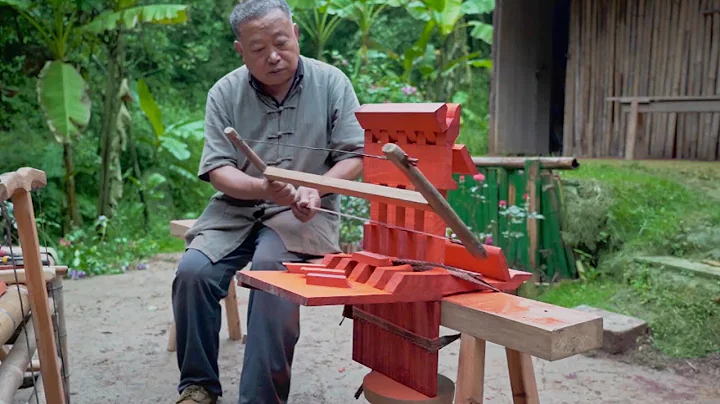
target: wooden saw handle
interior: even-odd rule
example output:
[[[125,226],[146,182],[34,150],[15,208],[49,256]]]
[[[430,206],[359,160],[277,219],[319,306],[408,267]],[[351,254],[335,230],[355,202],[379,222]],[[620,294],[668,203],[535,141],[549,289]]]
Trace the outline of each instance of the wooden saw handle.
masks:
[[[469,252],[475,257],[481,259],[487,258],[487,253],[479,241],[462,221],[443,196],[439,192],[417,168],[410,162],[409,157],[397,144],[391,143],[387,143],[382,148],[383,152],[389,160],[399,168],[409,179],[415,187],[417,191],[423,195],[433,209],[448,225],[457,235]]]
[[[230,127],[226,127],[224,132],[231,142],[243,152],[251,163],[262,173],[264,174],[265,170],[267,166],[264,162],[246,143],[239,135],[234,128]]]
[[[263,160],[254,152],[240,136],[235,129],[231,127],[226,127],[224,132],[231,142],[243,152],[248,159],[263,175],[269,183],[276,182],[265,176],[265,173],[267,166]],[[293,187],[293,195],[297,198],[297,190]]]
[[[47,182],[46,173],[43,171],[27,167],[23,167],[14,172],[10,172],[0,175],[0,201],[9,200],[17,190],[24,190],[27,192],[46,186]]]

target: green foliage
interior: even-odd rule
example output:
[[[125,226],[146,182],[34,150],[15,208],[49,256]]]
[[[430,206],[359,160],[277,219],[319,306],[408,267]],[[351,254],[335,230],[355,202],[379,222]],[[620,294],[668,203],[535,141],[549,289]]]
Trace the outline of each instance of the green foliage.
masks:
[[[128,30],[135,28],[140,23],[163,24],[179,24],[187,21],[187,10],[189,6],[185,5],[158,5],[123,8],[127,4],[119,3],[120,11],[112,11],[104,13],[83,27],[82,30],[93,33],[98,34],[103,32],[122,28]]]
[[[575,250],[579,269],[586,270],[582,281],[566,282],[539,293],[539,300],[570,307],[585,304],[641,318],[648,322],[652,330],[651,342],[663,353],[675,357],[696,357],[720,350],[720,305],[716,302],[720,291],[720,283],[698,278],[693,274],[678,275],[662,269],[638,264],[634,258],[643,255],[666,255],[701,259],[713,257],[720,242],[720,215],[716,208],[719,198],[720,171],[717,166],[685,162],[599,162],[587,161],[576,171],[560,172],[564,186],[564,204],[565,239]]]
[[[53,133],[58,143],[71,143],[88,125],[90,118],[90,102],[87,85],[82,77],[72,65],[58,61],[47,62],[45,67],[40,73],[38,83],[38,102],[46,116],[48,126]]]

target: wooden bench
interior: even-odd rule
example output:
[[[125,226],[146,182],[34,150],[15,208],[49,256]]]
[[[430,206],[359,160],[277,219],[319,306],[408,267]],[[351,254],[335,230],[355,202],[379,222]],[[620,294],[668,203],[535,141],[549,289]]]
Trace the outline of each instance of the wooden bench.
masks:
[[[622,113],[630,113],[629,117],[626,136],[625,159],[632,160],[634,156],[634,148],[636,140],[636,136],[640,113],[720,113],[720,96],[659,96],[655,97],[643,96],[636,97],[609,97],[605,100],[612,102],[620,102]]]

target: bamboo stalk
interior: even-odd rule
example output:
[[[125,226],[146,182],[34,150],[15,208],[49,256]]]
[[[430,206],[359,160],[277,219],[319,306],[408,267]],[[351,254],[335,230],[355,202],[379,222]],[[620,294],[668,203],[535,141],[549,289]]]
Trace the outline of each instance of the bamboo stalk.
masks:
[[[712,14],[704,16],[704,29],[705,35],[703,43],[704,47],[702,55],[702,66],[701,95],[712,95],[714,91],[714,81],[710,72],[715,62],[709,57],[712,53],[713,39],[713,19]],[[698,148],[698,153],[697,157],[704,160],[709,160],[711,155],[714,155],[713,148],[711,144],[712,136],[710,132],[712,124],[712,113],[704,113],[699,115]],[[707,0],[705,4],[708,7],[712,6],[713,0]]]
[[[31,322],[27,322],[22,328],[17,343],[15,343],[7,358],[0,366],[0,404],[12,404],[15,394],[23,382],[25,371],[30,364],[31,358],[34,354],[36,350],[36,340],[33,326]]]
[[[8,288],[5,294],[0,298],[0,344],[4,344],[13,336],[25,317],[31,312],[30,307],[29,298],[27,290],[24,286],[20,286],[18,292],[18,285]]]
[[[0,269],[0,281],[5,282],[10,289],[10,285],[16,284],[16,274],[19,283],[26,283],[26,273],[24,269],[19,268],[14,270],[12,269]],[[56,267],[43,267],[43,279],[47,282],[51,281],[56,275]]]
[[[57,331],[58,338],[57,345],[58,355],[60,359],[61,373],[65,393],[70,392],[70,371],[69,352],[67,338],[67,331],[65,318],[64,295],[64,283],[62,275],[57,275],[51,282],[47,284],[48,293],[50,297],[51,309],[53,311],[55,320],[54,324]]]
[[[44,386],[42,378],[42,374],[40,374],[36,380],[36,388],[31,394],[28,399],[27,404],[45,403],[47,401],[43,385]]]

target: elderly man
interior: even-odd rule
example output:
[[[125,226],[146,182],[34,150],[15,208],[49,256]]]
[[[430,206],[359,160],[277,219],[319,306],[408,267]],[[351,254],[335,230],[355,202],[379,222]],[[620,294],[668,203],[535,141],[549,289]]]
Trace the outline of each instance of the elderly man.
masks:
[[[286,270],[282,262],[300,262],[329,253],[339,252],[339,217],[316,209],[339,210],[339,195],[319,195],[317,190],[264,180],[262,176],[222,133],[225,127],[233,127],[268,165],[343,179],[355,179],[362,173],[362,161],[358,154],[362,152],[364,132],[353,115],[359,104],[350,80],[336,67],[299,55],[298,27],[293,24],[289,7],[284,0],[246,0],[236,6],[229,20],[237,38],[234,45],[245,64],[218,81],[209,91],[206,108],[205,144],[199,170],[199,178],[212,184],[217,192],[186,237],[187,250],[180,262],[172,286],[172,299],[177,332],[177,358],[180,374],[178,403],[214,403],[222,394],[218,368],[218,352],[221,311],[219,300],[224,298],[236,271],[251,263],[251,270]],[[239,390],[239,404],[285,403],[288,399],[294,348],[299,337],[299,307],[291,302],[261,291],[250,291],[246,345]],[[304,149],[287,145],[310,146]]]

